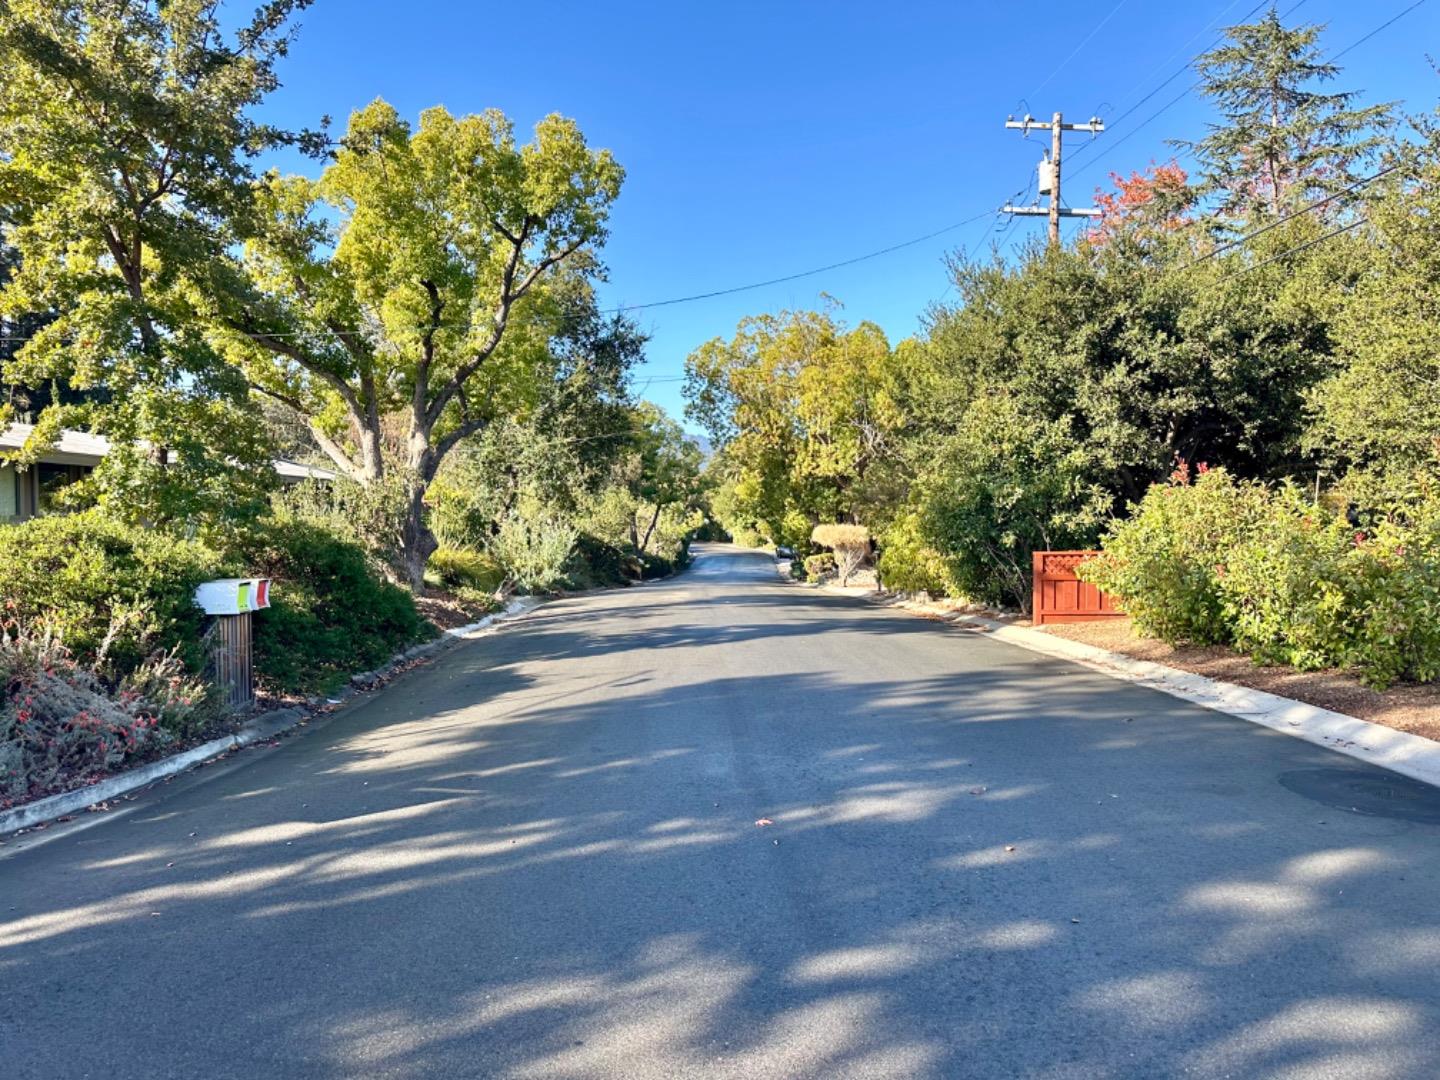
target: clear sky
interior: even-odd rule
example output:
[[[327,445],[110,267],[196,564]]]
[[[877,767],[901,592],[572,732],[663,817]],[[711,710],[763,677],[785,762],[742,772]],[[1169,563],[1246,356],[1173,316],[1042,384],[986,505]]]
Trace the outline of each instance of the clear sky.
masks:
[[[1100,113],[1112,129],[1083,151],[1088,135],[1067,138],[1066,203],[1084,206],[1112,170],[1128,172],[1173,155],[1164,140],[1199,135],[1209,114],[1193,93],[1150,120],[1195,81],[1188,72],[1155,89],[1256,5],[1255,0],[1033,2],[1025,4],[828,2],[499,3],[450,0],[319,0],[303,16],[301,37],[280,71],[285,84],[266,107],[266,118],[301,127],[328,113],[342,130],[349,113],[379,95],[410,117],[436,103],[460,114],[498,106],[524,130],[552,110],[576,118],[592,145],[611,148],[628,173],[604,254],[611,276],[601,295],[607,305],[643,304],[779,277],[885,248],[983,214],[977,221],[869,261],[764,289],[634,313],[653,338],[638,382],[645,395],[680,417],[683,359],[699,342],[732,332],[745,314],[817,304],[822,291],[841,301],[848,321],[876,320],[895,341],[916,332],[925,307],[946,295],[945,252],[1014,241],[1043,227],[1037,219],[1007,221],[986,213],[1029,184],[1046,135],[1004,130],[1007,114],[1065,112],[1067,121]],[[1345,55],[1338,88],[1359,90],[1367,101],[1401,99],[1411,110],[1430,110],[1440,99],[1440,80],[1424,54],[1440,52],[1440,0],[1422,3]],[[1412,6],[1413,0],[1282,0],[1280,12],[1330,25],[1322,40],[1332,56]]]

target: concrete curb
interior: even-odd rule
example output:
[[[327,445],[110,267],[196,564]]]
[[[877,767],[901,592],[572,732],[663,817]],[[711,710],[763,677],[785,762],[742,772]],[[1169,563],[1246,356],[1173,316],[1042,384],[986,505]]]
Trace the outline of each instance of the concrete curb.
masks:
[[[1440,742],[1271,693],[1218,680],[1149,661],[1140,660],[1083,643],[977,616],[961,616],[953,621],[978,626],[994,638],[1057,658],[1073,661],[1110,676],[1156,690],[1200,706],[1252,722],[1440,788]]]
[[[207,742],[183,752],[115,775],[85,788],[40,799],[0,813],[0,837],[82,811],[176,775],[219,756],[290,731],[306,719],[308,714],[297,707],[269,711],[246,722],[237,732]],[[523,597],[512,601],[505,610],[467,626],[447,630],[435,639],[399,652],[386,667],[352,676],[352,688],[341,696],[351,698],[358,689],[373,687],[395,673],[399,666],[439,653],[461,642],[493,633],[500,625],[527,614],[545,602],[543,598]]]
[[[271,737],[298,724],[304,715],[300,709],[288,708],[265,713],[248,722],[236,733],[212,740],[176,755],[129,770],[87,787],[37,800],[0,813],[0,835],[46,822],[121,796],[160,780],[167,778],[217,756]]]
[[[951,624],[973,627],[1000,641],[1056,658],[1071,661],[1111,677],[1153,689],[1204,708],[1245,720],[1440,788],[1440,744],[1435,741],[1293,699],[1139,659],[984,616],[962,613],[918,602],[871,594],[872,602],[883,598],[889,605],[918,614],[940,615]],[[821,587],[827,594],[855,596],[853,592]]]

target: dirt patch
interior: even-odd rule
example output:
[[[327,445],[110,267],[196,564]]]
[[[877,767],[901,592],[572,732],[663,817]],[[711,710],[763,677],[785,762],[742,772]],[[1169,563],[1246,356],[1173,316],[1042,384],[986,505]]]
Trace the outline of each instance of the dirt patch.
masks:
[[[1042,628],[1044,632],[1144,660],[1287,697],[1400,730],[1440,741],[1440,684],[1396,686],[1382,692],[1363,686],[1354,676],[1335,670],[1301,672],[1291,668],[1257,665],[1247,656],[1221,646],[1171,646],[1159,640],[1136,636],[1130,618],[1120,618],[1102,621],[1051,625]]]
[[[501,609],[499,605],[488,605],[483,602],[465,601],[454,594],[431,588],[424,596],[415,598],[415,604],[421,615],[442,631],[467,626]]]

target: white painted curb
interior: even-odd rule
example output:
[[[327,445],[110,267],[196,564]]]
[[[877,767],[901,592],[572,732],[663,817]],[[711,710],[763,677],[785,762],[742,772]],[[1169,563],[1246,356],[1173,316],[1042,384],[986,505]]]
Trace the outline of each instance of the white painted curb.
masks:
[[[533,610],[546,601],[542,597],[526,596],[512,600],[502,612],[487,616],[473,623],[444,631],[445,635],[465,639],[472,639],[479,636],[499,623]]]
[[[1071,661],[1116,679],[1144,686],[1199,706],[1257,724],[1440,788],[1440,742],[1292,699],[1105,650],[1098,647],[981,616],[934,609],[927,613],[943,615],[948,623],[981,628],[994,639],[1049,656]],[[856,595],[850,592],[824,587],[820,590],[835,595]],[[916,611],[902,603],[893,605],[903,610]]]
[[[0,836],[5,834],[84,810],[90,806],[116,798],[154,782],[177,774],[214,757],[272,736],[299,723],[303,716],[299,709],[282,709],[260,716],[246,724],[238,732],[208,742],[176,755],[129,770],[88,787],[47,797],[0,813]]]

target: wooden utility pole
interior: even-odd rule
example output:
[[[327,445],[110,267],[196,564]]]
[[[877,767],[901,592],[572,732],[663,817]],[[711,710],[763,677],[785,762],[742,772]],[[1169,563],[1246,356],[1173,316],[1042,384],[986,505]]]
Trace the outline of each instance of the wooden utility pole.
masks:
[[[1092,208],[1066,208],[1061,205],[1061,173],[1063,132],[1068,131],[1085,131],[1095,135],[1104,130],[1104,125],[1097,117],[1084,124],[1064,124],[1062,113],[1057,111],[1049,123],[1037,121],[1028,115],[1021,120],[1007,119],[1005,127],[1022,130],[1027,137],[1031,129],[1051,131],[1051,146],[1049,156],[1039,164],[1038,195],[1048,196],[1048,206],[1033,205],[1028,207],[1004,206],[1004,212],[1022,216],[1048,216],[1049,243],[1054,247],[1060,244],[1060,220],[1064,217],[1099,217],[1100,210]]]
[[[1049,200],[1049,244],[1058,246],[1060,241],[1061,178],[1062,138],[1062,114],[1057,111],[1053,116],[1051,128],[1052,141],[1050,165],[1051,181]]]

